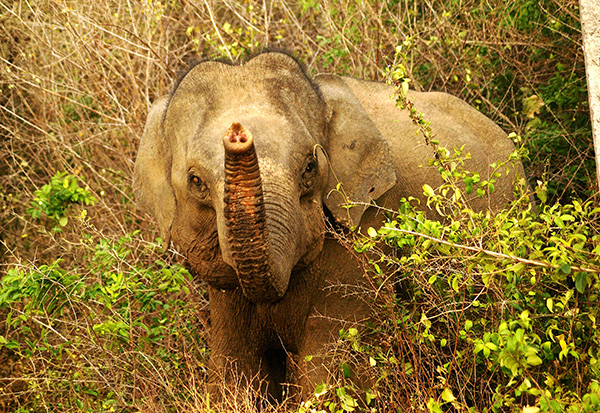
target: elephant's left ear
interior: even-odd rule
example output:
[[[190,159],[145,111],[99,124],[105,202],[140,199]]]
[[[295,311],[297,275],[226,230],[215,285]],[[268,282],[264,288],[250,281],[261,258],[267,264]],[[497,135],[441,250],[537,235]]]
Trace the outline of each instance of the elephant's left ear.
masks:
[[[348,227],[358,225],[364,212],[372,200],[377,199],[396,184],[396,176],[391,152],[388,144],[344,80],[338,76],[322,74],[314,77],[327,104],[330,117],[328,128],[328,137],[327,152],[331,167],[324,203],[337,221]]]

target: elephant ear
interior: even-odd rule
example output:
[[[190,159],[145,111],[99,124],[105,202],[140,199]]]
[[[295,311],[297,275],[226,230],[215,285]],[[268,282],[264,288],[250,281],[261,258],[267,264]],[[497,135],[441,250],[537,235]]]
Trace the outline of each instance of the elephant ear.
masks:
[[[330,114],[328,129],[328,138],[327,151],[332,171],[329,175],[327,186],[327,193],[324,203],[337,221],[348,227],[358,225],[364,212],[372,201],[380,197],[397,183],[392,155],[388,144],[353,93],[347,84],[339,76],[322,74],[314,78],[328,107]]]
[[[144,210],[154,216],[157,220],[165,248],[169,246],[171,225],[173,221],[175,210],[175,199],[172,187],[170,183],[171,169],[171,155],[170,146],[163,134],[163,122],[168,104],[168,96],[163,96],[156,101],[150,109],[141,141],[134,169],[133,188],[138,205]]]

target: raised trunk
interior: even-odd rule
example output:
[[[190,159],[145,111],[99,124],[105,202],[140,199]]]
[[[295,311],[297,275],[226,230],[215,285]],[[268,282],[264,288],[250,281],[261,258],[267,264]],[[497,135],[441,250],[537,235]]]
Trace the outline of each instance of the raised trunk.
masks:
[[[224,136],[225,162],[224,216],[227,229],[227,238],[239,281],[245,296],[254,303],[273,302],[282,298],[288,286],[289,276],[281,268],[281,260],[274,256],[267,229],[261,179],[257,157],[252,137],[239,123],[234,123]]]

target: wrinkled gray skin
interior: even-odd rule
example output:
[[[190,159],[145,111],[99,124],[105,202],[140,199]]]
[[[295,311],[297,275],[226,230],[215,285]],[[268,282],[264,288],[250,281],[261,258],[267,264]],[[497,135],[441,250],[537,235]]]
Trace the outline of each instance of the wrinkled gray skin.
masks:
[[[395,108],[392,86],[330,75],[309,79],[293,59],[283,54],[266,52],[237,67],[210,61],[198,64],[184,76],[171,95],[160,98],[150,110],[135,166],[134,186],[139,204],[156,218],[164,238],[173,242],[186,257],[194,273],[208,284],[211,316],[211,392],[218,397],[221,380],[234,381],[232,371],[267,386],[269,394],[278,397],[281,382],[292,379],[305,394],[328,376],[320,356],[345,324],[367,321],[371,310],[358,292],[364,283],[358,259],[325,231],[325,211],[342,227],[378,225],[382,218],[375,209],[362,206],[342,208],[343,197],[332,191],[340,181],[349,200],[395,208],[400,197],[422,197],[422,185],[427,182],[434,188],[441,183],[437,170],[426,165],[433,152],[420,138],[405,111]],[[473,158],[465,166],[488,178],[490,162],[505,160],[514,148],[504,132],[493,122],[462,101],[447,94],[409,92],[409,97],[432,125],[440,144],[449,148],[464,146]],[[511,198],[512,176],[501,178],[492,196],[472,201],[475,208],[499,209]],[[292,374],[285,371],[295,363],[285,360],[288,353],[297,363]],[[305,356],[317,356],[306,362]]]

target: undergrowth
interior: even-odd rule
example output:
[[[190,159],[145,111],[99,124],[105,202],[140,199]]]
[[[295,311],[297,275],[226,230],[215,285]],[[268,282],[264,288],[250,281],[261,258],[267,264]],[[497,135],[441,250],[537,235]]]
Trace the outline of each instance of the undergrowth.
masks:
[[[396,294],[374,294],[377,323],[362,330],[340,331],[338,380],[319,387],[314,397],[301,405],[304,411],[349,411],[366,408],[382,411],[599,411],[597,303],[598,283],[598,214],[589,119],[577,1],[362,1],[339,0],[182,2],[145,0],[104,2],[53,0],[34,2],[0,0],[0,411],[211,411],[205,392],[208,309],[203,286],[191,279],[176,252],[164,250],[153,222],[136,210],[131,189],[132,167],[148,106],[166,92],[188,61],[207,57],[239,62],[267,48],[288,50],[313,74],[322,71],[381,81],[401,63],[405,69],[396,80],[417,90],[445,90],[470,102],[518,139],[531,188],[536,193],[537,213],[521,195],[512,207],[496,215],[469,212],[454,189],[493,192],[493,184],[460,169],[449,169],[445,157],[435,159],[448,180],[445,188],[424,187],[431,205],[417,205],[409,198],[382,229],[370,229],[368,239],[356,243],[356,249],[403,248],[371,263],[368,275],[381,290],[394,289]],[[346,379],[357,364],[366,370],[377,384],[359,398]],[[426,220],[427,207],[438,208],[448,216],[442,224]],[[380,337],[377,346],[365,338],[375,333]],[[231,409],[250,412],[252,407],[239,405]],[[508,168],[514,160],[497,160]]]
[[[405,252],[402,256],[384,255],[373,263],[371,276],[381,284],[390,282],[390,273],[394,273],[398,284],[394,300],[383,300],[377,325],[384,337],[381,347],[364,348],[380,365],[382,378],[378,392],[385,408],[399,408],[395,398],[385,401],[390,394],[397,394],[397,388],[404,388],[411,406],[434,412],[452,411],[537,412],[596,412],[600,407],[600,333],[598,329],[598,301],[600,290],[600,256],[598,224],[600,211],[592,202],[577,202],[561,205],[539,205],[539,212],[514,208],[496,214],[476,213],[464,207],[449,215],[446,223],[427,220],[424,213],[414,209],[414,203],[406,199],[399,212],[368,238],[357,243],[356,248],[362,252],[382,243]]]

